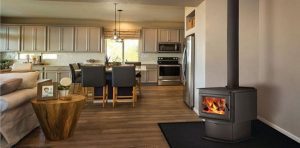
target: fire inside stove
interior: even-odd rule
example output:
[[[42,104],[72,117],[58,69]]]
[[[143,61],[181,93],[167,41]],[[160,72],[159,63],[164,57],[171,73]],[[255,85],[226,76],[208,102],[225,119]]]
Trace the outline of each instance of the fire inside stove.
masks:
[[[223,115],[225,114],[226,102],[225,98],[213,97],[209,96],[205,96],[204,98],[203,96],[202,106],[203,104],[203,112],[208,113]]]

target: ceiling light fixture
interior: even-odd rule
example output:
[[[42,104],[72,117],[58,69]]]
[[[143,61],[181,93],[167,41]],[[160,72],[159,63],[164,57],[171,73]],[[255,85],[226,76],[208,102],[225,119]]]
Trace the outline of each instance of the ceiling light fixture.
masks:
[[[117,41],[120,42],[124,41],[123,40],[121,37],[121,33],[120,26],[121,22],[120,24],[121,12],[124,11],[120,9],[118,10],[119,14],[119,29]]]
[[[118,39],[117,28],[116,30],[117,25],[116,27],[117,23],[117,3],[114,3],[115,7],[115,28],[113,32],[113,38],[114,40]]]

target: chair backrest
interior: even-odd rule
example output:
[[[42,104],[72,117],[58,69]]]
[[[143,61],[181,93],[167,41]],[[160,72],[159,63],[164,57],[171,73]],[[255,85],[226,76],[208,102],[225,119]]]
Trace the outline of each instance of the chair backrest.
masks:
[[[112,86],[119,87],[131,87],[135,86],[136,80],[135,73],[135,66],[114,66],[116,67],[112,67]]]
[[[75,70],[79,69],[78,65],[75,63],[71,64],[69,64],[70,69],[71,71],[72,79],[72,83],[75,83],[76,79],[80,76],[80,72],[76,72]]]
[[[135,66],[141,66],[141,62],[131,62],[128,61],[124,63],[127,64],[131,64]]]
[[[79,69],[81,69],[81,68],[83,65],[83,63],[77,63]]]
[[[31,71],[32,69],[32,64],[30,63],[14,63],[12,66],[12,70],[10,71]]]
[[[81,71],[82,77],[81,75],[82,81],[82,86],[85,87],[101,87],[105,85],[106,85],[106,79],[105,70],[105,66],[101,66],[103,65],[99,66],[83,66],[81,67]]]

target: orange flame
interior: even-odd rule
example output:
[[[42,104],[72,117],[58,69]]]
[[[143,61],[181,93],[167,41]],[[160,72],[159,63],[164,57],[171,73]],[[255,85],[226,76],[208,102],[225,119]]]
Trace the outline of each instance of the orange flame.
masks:
[[[203,97],[202,106],[203,104],[203,112],[217,114],[224,115],[225,113],[225,106],[226,108],[225,98],[211,97]]]

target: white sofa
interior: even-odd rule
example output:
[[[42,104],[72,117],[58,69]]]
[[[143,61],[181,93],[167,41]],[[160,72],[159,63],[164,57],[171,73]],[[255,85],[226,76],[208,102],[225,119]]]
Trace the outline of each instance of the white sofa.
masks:
[[[24,72],[20,73],[10,73],[0,74],[0,82],[8,79],[17,78],[21,78],[22,82],[18,89],[10,93],[0,96],[0,134],[1,142],[0,147],[11,147],[32,131],[34,129],[40,125],[32,107],[30,100],[35,97],[36,97],[37,93],[37,89],[36,84],[38,79],[39,73],[37,72]]]

